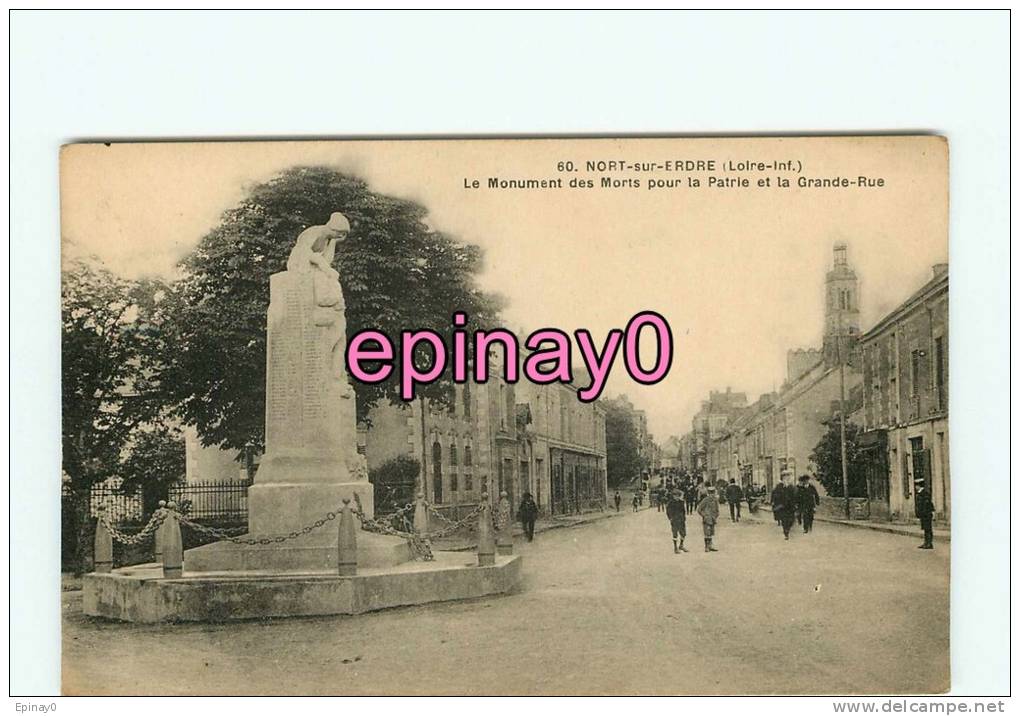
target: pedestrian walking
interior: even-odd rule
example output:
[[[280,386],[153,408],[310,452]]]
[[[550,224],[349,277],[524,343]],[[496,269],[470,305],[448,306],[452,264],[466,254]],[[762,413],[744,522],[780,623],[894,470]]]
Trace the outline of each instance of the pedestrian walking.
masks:
[[[784,539],[788,540],[795,516],[795,501],[796,497],[795,490],[792,486],[787,486],[784,481],[784,477],[781,476],[779,482],[774,489],[772,495],[772,505],[773,511],[783,530],[784,535]]]
[[[667,517],[671,527],[674,553],[685,552],[689,551],[683,546],[686,535],[686,507],[683,493],[678,487],[667,492],[665,509]]]
[[[915,515],[920,519],[922,528],[924,533],[924,543],[917,548],[924,549],[933,549],[933,522],[934,508],[930,493],[927,487],[926,482],[922,477],[914,480],[915,492]]]
[[[693,482],[688,481],[685,487],[685,499],[687,511],[688,514],[693,514],[694,511],[698,502],[698,496],[696,487]]]
[[[639,507],[639,499],[637,494],[633,494],[632,500],[633,512],[637,512]]]
[[[518,510],[518,516],[522,524],[524,534],[528,542],[533,541],[534,535],[535,524],[538,514],[538,507],[533,498],[530,492],[525,492]]]
[[[716,490],[714,486],[708,486],[705,495],[698,504],[697,511],[702,519],[703,534],[704,538],[706,552],[713,552],[718,551],[713,545],[713,540],[715,528],[719,513],[719,506],[716,494]]]
[[[796,495],[796,504],[798,513],[805,534],[812,531],[815,508],[820,504],[820,498],[817,489],[810,483],[810,479],[808,475],[802,475],[799,479],[800,484],[797,488]]]
[[[729,507],[730,516],[732,522],[739,522],[741,514],[741,502],[744,497],[742,489],[736,484],[735,479],[731,478],[726,489],[726,497]]]
[[[620,511],[621,499],[622,499],[619,490],[616,490],[614,496],[614,502],[616,511],[618,512]]]

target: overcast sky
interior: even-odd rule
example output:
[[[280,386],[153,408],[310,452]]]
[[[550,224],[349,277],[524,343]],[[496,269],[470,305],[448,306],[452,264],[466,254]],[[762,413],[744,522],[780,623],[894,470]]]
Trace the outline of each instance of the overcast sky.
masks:
[[[632,383],[618,358],[608,393],[624,392],[648,413],[650,428],[659,440],[690,430],[690,419],[710,389],[746,390],[751,400],[784,381],[786,349],[820,345],[823,315],[823,284],[835,241],[847,242],[850,262],[861,280],[862,328],[867,328],[931,277],[931,264],[948,261],[946,147],[939,139],[772,139],[762,140],[563,140],[440,142],[349,142],[91,145],[64,152],[62,170],[62,233],[70,252],[97,254],[113,270],[133,278],[144,274],[172,275],[175,262],[192,249],[223,211],[239,202],[247,187],[297,164],[327,164],[363,177],[376,191],[417,200],[428,208],[433,226],[486,249],[486,268],[480,283],[508,298],[507,326],[516,330],[589,328],[600,342],[611,327],[623,327],[634,313],[651,308],[667,317],[676,340],[673,368],[664,382],[648,387]],[[661,189],[495,191],[463,188],[464,179],[513,178],[600,178],[583,170],[585,160],[661,161],[683,159],[800,161],[804,177],[883,177],[886,187],[867,189]],[[557,173],[558,161],[573,161],[581,172]],[[728,176],[774,177],[775,171]]]

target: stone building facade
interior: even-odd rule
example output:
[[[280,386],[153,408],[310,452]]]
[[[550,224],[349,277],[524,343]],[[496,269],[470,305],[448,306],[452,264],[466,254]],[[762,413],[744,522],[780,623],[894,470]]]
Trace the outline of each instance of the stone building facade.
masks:
[[[605,508],[608,497],[606,466],[606,410],[597,402],[586,404],[577,399],[576,386],[563,384],[537,385],[523,381],[516,386],[521,429],[518,435],[518,471],[520,490],[530,490],[543,514],[565,514]]]
[[[913,480],[920,475],[925,479],[933,499],[937,518],[949,522],[951,509],[948,417],[949,405],[949,324],[949,278],[947,264],[934,265],[932,279],[862,336],[860,341],[864,389],[862,442],[868,456],[867,473],[872,514],[897,519],[913,519]]]
[[[455,385],[449,406],[432,406],[420,399],[403,406],[381,405],[371,410],[369,424],[361,426],[359,439],[368,462],[370,474],[398,456],[409,456],[425,466],[422,486],[429,501],[459,514],[462,507],[474,507],[485,492],[493,502],[505,490],[515,510],[525,492],[533,494],[541,514],[563,514],[603,508],[607,500],[605,410],[598,402],[587,404],[578,401],[576,386],[560,384],[536,385],[524,380],[512,385],[504,380],[495,362],[488,383]]]
[[[403,405],[381,404],[370,410],[368,424],[359,425],[359,448],[366,454],[370,476],[397,457],[410,457],[422,467],[417,484],[431,503],[451,508],[455,513],[460,506],[476,506],[483,493],[488,493],[490,501],[496,501],[501,490],[506,490],[512,499],[518,496],[517,449],[518,424],[516,412],[515,386],[493,373],[487,383],[455,385],[448,405],[432,404],[422,397]],[[377,491],[388,486],[376,485]]]

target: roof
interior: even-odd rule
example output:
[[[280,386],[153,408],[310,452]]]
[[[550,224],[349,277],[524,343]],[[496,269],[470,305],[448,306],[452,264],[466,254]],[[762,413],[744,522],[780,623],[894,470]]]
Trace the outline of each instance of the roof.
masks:
[[[875,338],[900,319],[921,306],[924,300],[929,298],[933,295],[948,290],[949,275],[947,271],[931,279],[907,299],[879,321],[871,328],[860,336],[860,341],[867,341]]]

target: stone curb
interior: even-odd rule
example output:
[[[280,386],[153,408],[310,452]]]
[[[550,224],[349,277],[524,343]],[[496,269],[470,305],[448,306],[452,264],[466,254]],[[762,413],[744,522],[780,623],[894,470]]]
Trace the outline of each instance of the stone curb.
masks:
[[[622,510],[618,513],[608,510],[590,519],[584,519],[575,522],[561,521],[542,524],[536,524],[535,532],[536,534],[557,529],[576,527],[585,525],[611,518],[622,517],[628,514],[637,514],[632,512],[626,512]],[[459,543],[453,546],[445,546],[434,544],[435,549],[440,551],[463,552],[477,549],[477,542]],[[513,535],[517,537],[524,534],[519,527],[515,527]]]
[[[919,539],[923,539],[923,533],[919,526],[876,522],[868,520],[847,520],[824,516],[820,516],[816,512],[815,521],[861,529],[865,529]],[[936,529],[933,535],[934,541],[945,542],[951,542],[950,534],[946,531]],[[771,512],[771,506],[761,505],[759,509]]]

